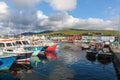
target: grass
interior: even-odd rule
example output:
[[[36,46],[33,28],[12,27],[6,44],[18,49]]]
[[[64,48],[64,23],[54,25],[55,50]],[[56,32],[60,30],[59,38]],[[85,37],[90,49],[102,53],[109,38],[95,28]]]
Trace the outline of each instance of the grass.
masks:
[[[118,31],[114,30],[88,30],[74,29],[64,29],[66,30],[62,30],[54,31],[49,33],[45,33],[43,34],[50,35],[74,35],[72,34],[80,35],[89,34],[93,34],[91,35],[95,34],[100,35],[98,34],[103,35],[107,35],[116,36],[118,33]]]

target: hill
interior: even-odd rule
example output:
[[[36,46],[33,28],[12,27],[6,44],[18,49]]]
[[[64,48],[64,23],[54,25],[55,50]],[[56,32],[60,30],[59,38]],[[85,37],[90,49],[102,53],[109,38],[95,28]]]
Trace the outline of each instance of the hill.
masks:
[[[20,35],[35,35],[33,34],[40,35],[50,35],[57,36],[60,35],[58,36],[62,35],[60,36],[65,35],[109,35],[116,36],[118,33],[118,31],[114,30],[90,30],[76,29],[64,29],[64,30],[50,31],[45,31],[36,33],[32,32],[23,33]]]
[[[63,30],[60,30],[47,33],[44,34],[51,35],[74,35],[72,34],[81,35],[109,35],[116,36],[118,33],[118,31],[114,30],[90,30],[76,29],[67,29]]]

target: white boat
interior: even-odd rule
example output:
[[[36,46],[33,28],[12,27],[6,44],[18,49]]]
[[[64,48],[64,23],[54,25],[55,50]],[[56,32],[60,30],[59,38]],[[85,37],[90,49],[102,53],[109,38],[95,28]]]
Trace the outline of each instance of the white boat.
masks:
[[[81,50],[87,49],[91,48],[90,47],[88,43],[82,43],[81,48],[83,49]]]
[[[0,43],[0,47],[3,51],[4,54],[16,54],[17,56],[16,62],[17,61],[29,61],[31,56],[33,52],[31,51],[24,50],[23,48],[19,47],[17,47],[13,41],[9,40],[1,40]]]
[[[38,53],[42,50],[43,46],[37,43],[35,43],[29,44],[31,43],[27,40],[15,40],[15,42],[16,46],[21,47],[28,51],[33,51],[32,57],[33,56],[37,56]]]

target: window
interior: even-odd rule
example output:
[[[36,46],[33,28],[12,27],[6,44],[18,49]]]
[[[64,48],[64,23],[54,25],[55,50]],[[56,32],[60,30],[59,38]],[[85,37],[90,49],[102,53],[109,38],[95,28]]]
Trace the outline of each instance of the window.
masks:
[[[6,43],[7,48],[8,47],[13,45],[10,43]]]
[[[12,41],[13,46],[15,46],[17,45],[13,42]]]
[[[21,45],[23,44],[19,41],[16,41],[16,45]]]
[[[29,45],[28,41],[23,41],[21,42],[25,45]]]
[[[0,47],[5,47],[4,43],[0,43]]]

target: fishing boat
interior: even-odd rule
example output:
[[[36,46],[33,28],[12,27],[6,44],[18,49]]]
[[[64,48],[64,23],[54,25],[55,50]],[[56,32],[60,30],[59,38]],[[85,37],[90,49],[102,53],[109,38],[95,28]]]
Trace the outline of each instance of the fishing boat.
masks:
[[[100,60],[100,59],[104,60],[111,59],[112,58],[112,54],[108,48],[104,48],[98,52],[97,58]],[[109,51],[108,52],[108,50],[109,50]]]
[[[1,51],[3,50],[0,50],[0,70],[9,70],[12,64],[13,64],[17,57],[16,54],[5,54]]]
[[[29,51],[33,51],[32,57],[33,56],[37,56],[40,51],[45,51],[47,47],[48,49],[48,47],[47,45],[46,47],[43,41],[39,41],[33,40],[35,41],[30,42],[27,40],[16,40],[15,42],[17,46],[23,47],[24,49]]]
[[[94,55],[94,57],[97,53],[97,51],[96,50],[92,50],[88,49],[90,50],[86,50],[87,55]]]
[[[31,56],[33,52],[31,51],[29,51],[25,50],[21,47],[16,46],[15,43],[10,40],[5,41],[7,40],[4,40],[0,41],[0,49],[1,47],[3,49],[3,53],[6,54],[16,54],[17,56],[16,62],[17,61],[29,61]]]
[[[87,55],[89,55],[96,56],[97,52],[97,49],[94,47],[96,46],[91,44],[89,47],[90,48],[86,50]]]
[[[53,46],[48,46],[46,49],[46,51],[52,51],[56,50],[57,46],[58,45],[51,45]]]
[[[81,46],[82,50],[89,49],[90,47],[88,43],[86,42],[84,42],[84,44],[83,42]]]
[[[30,47],[33,52],[33,55],[31,56],[37,56],[39,52],[44,51],[46,51],[44,50],[48,47],[47,46],[43,46],[43,43],[42,43],[38,41],[34,41],[31,43],[31,47]],[[25,48],[28,49],[30,48]]]
[[[55,43],[50,40],[38,40],[36,41],[31,43],[33,44],[35,45],[38,44],[36,45],[42,46],[41,52],[42,51],[53,51],[60,47],[60,44]],[[34,43],[36,42],[36,44],[34,44]]]

